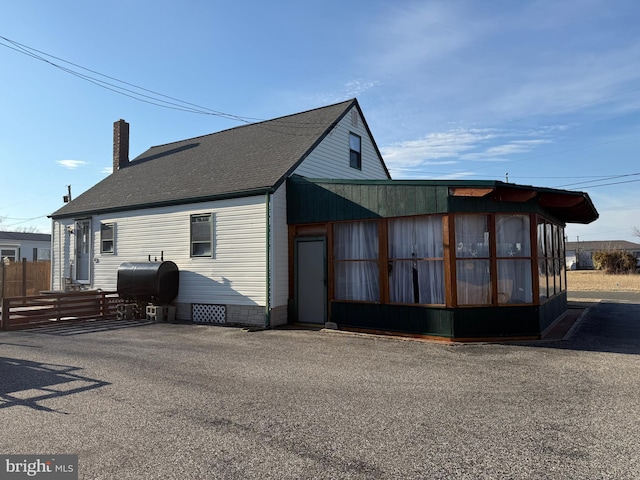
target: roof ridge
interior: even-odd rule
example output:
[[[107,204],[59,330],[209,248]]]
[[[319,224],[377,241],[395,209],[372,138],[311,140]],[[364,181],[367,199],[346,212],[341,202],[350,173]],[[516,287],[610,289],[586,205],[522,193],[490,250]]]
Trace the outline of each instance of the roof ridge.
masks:
[[[308,114],[312,112],[335,107],[342,104],[348,104],[350,103],[357,104],[357,100],[355,97],[350,99],[332,104],[314,108],[300,112],[289,114],[274,118],[245,124],[236,126],[210,133],[188,138],[162,144],[154,145],[148,148],[148,150],[156,148],[164,147],[183,142],[199,139],[239,129],[258,126],[274,122],[280,121],[287,118]]]

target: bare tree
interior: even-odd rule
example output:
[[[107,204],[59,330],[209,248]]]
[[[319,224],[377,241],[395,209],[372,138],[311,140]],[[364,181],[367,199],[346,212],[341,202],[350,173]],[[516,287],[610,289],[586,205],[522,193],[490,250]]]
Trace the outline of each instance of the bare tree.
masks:
[[[632,235],[640,238],[640,226],[636,226],[632,228]],[[1,218],[0,220],[1,222]]]
[[[38,227],[32,226],[28,226],[26,227],[20,227],[14,230],[15,232],[26,233],[39,233],[39,231]]]

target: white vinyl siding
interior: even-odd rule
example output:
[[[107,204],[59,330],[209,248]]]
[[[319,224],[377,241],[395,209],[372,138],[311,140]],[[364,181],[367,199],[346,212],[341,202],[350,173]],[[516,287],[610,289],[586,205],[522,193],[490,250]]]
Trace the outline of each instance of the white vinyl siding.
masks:
[[[266,208],[264,195],[242,198],[125,212],[94,216],[92,224],[94,246],[100,241],[99,223],[113,223],[117,225],[115,254],[96,254],[93,264],[92,287],[112,291],[117,290],[117,271],[122,262],[147,262],[150,256],[152,261],[170,260],[176,263],[180,272],[180,283],[179,294],[175,301],[182,304],[203,303],[264,306],[266,302]],[[214,230],[215,258],[201,257],[190,257],[190,221],[193,214],[211,213],[215,219]],[[68,256],[63,252],[69,248],[61,245],[64,273],[68,268]],[[60,278],[58,264],[55,278]]]
[[[358,121],[358,126],[353,125],[351,112],[350,111],[297,168],[293,173],[310,178],[357,179],[388,179],[380,158],[362,120]],[[350,167],[350,152],[349,143],[350,133],[361,136],[361,160],[362,164],[360,170]]]
[[[288,228],[286,220],[286,183],[285,183],[272,195],[271,202],[272,227],[271,234],[271,307],[286,306],[288,302]]]
[[[40,256],[38,258],[41,260],[48,260],[48,254],[44,251],[49,251],[51,247],[50,242],[46,242],[26,240],[6,240],[0,239],[0,250],[6,250],[6,254],[11,257],[15,256],[15,261],[21,261],[24,257],[28,261],[34,261],[33,254],[34,249],[38,250]],[[14,253],[10,253],[11,250]]]
[[[74,245],[74,235],[68,231],[74,227],[74,219],[63,219],[61,220],[53,220],[52,225],[52,287],[55,291],[64,289],[64,279],[72,276],[71,260],[73,259]]]

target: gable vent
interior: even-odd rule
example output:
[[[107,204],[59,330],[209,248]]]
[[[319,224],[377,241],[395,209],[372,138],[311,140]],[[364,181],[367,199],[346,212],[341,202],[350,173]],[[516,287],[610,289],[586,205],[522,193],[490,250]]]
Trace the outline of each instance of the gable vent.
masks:
[[[357,111],[355,108],[351,110],[351,122],[352,126],[357,127],[359,124],[359,116]]]

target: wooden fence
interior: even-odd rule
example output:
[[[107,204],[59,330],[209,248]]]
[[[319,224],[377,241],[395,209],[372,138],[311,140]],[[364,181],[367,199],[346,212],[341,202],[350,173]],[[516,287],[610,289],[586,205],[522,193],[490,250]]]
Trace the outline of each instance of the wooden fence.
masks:
[[[19,262],[13,262],[6,264],[0,261],[0,298],[21,296],[36,295],[51,288],[51,261],[45,261],[29,262],[24,259]]]
[[[89,291],[78,292],[2,298],[2,313],[0,319],[0,329],[5,330],[15,330],[53,324],[59,322],[80,321],[116,317],[117,307],[120,303],[126,303],[123,299],[119,298],[117,292]]]

